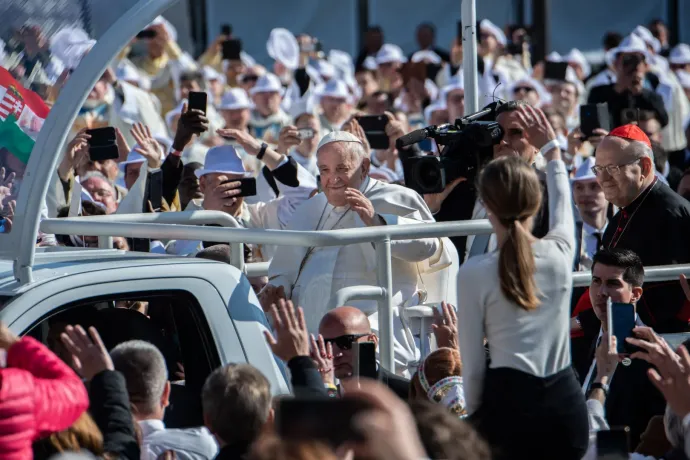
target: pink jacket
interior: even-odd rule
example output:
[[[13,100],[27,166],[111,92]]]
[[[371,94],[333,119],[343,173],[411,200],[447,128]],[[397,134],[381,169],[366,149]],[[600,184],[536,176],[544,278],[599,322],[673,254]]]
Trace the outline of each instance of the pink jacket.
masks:
[[[25,337],[8,349],[7,368],[0,369],[0,458],[4,460],[24,460],[33,458],[32,443],[40,438],[65,429],[72,425],[87,408],[89,403],[87,391],[80,379],[71,369],[46,347],[30,337]]]

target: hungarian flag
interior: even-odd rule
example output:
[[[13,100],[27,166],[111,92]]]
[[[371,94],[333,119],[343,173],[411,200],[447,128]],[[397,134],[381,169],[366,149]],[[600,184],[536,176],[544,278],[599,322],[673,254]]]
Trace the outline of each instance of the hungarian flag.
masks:
[[[50,110],[39,95],[22,87],[5,68],[0,67],[0,148],[5,148],[23,163],[27,163],[37,136]]]

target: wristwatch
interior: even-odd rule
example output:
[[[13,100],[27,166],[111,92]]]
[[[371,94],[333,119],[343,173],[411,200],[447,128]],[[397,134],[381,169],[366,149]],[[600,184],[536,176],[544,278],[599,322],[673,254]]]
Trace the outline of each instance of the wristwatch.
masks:
[[[269,146],[265,143],[263,143],[262,142],[261,147],[256,157],[258,160],[262,160],[262,159],[264,156],[268,147]]]
[[[590,385],[590,394],[596,389],[600,389],[604,392],[604,396],[608,398],[609,389],[609,385],[603,383],[597,382],[595,382]]]

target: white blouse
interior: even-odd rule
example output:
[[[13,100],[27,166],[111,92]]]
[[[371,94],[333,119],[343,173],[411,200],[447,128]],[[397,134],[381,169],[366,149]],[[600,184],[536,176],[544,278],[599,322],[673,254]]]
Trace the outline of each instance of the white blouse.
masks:
[[[574,224],[569,179],[564,163],[558,159],[547,164],[547,182],[549,205],[550,231],[544,238],[533,243],[532,247],[536,264],[535,278],[541,304],[536,310],[526,311],[506,299],[501,290],[498,273],[498,250],[468,260],[460,269],[458,277],[459,283],[458,320],[460,349],[463,362],[464,387],[467,407],[470,414],[480,408],[486,364],[484,337],[489,341],[492,368],[511,368],[539,377],[547,377],[560,371],[571,365],[569,326],[573,254],[575,245],[573,231]]]

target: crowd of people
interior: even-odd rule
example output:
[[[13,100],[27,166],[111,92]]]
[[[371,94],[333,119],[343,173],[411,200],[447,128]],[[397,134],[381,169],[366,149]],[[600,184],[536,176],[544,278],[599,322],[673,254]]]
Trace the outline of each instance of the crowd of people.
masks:
[[[289,371],[293,397],[306,404],[349,400],[351,418],[341,432],[311,437],[304,418],[304,433],[286,436],[289,399],[273,396],[268,379],[249,364],[226,364],[209,375],[199,396],[204,420],[177,424],[166,417],[186,374],[170,376],[171,364],[154,344],[139,339],[106,346],[99,331],[76,318],[51,334],[57,338],[50,347],[0,326],[0,348],[7,351],[6,367],[0,370],[1,456],[8,459],[43,458],[69,453],[121,459],[337,459],[344,458],[423,459],[596,458],[597,433],[624,426],[631,458],[690,459],[690,355],[685,346],[671,346],[665,335],[690,332],[690,289],[686,280],[644,283],[645,267],[690,263],[690,45],[670,46],[663,21],[637,27],[625,36],[611,32],[604,37],[605,63],[597,70],[579,50],[532,59],[528,27],[513,25],[504,30],[485,19],[478,23],[479,106],[488,105],[502,136],[479,157],[476,174],[456,177],[431,193],[417,193],[406,159],[443,155],[443,143],[432,138],[400,148],[395,141],[424,126],[452,124],[465,115],[462,41],[455,39],[447,52],[436,43],[433,24],[423,23],[416,30],[419,50],[407,56],[376,27],[367,29],[363,49],[355,58],[339,50],[324,51],[317,38],[274,28],[266,45],[274,65],[262,67],[241,49],[241,41],[226,29],[197,60],[177,46],[175,28],[160,16],[119,53],[91,90],[73,126],[42,211],[48,217],[212,210],[231,214],[242,228],[309,231],[489,219],[494,233],[467,237],[410,239],[391,241],[395,369],[375,365],[375,382],[357,376],[357,344],[379,342],[377,302],[363,300],[329,310],[328,300],[343,287],[377,285],[377,259],[370,243],[333,247],[245,245],[245,262],[270,262],[268,275],[249,279],[271,326],[264,340]],[[0,232],[10,232],[20,187],[32,144],[42,122],[38,105],[50,109],[70,75],[96,43],[84,31],[69,27],[45,38],[39,26],[25,26],[0,46]],[[197,240],[160,241],[113,238],[115,248],[232,262],[229,245]],[[457,305],[437,305],[431,336],[406,309],[427,302],[425,277],[454,275],[453,259],[461,262],[457,278]],[[610,303],[633,305],[636,325],[622,353],[608,319]],[[87,235],[39,235],[38,246],[96,247],[97,239]],[[93,129],[113,127],[115,158],[95,158]],[[603,103],[605,124],[594,127],[581,109]],[[148,200],[151,174],[162,178],[160,207]],[[572,272],[592,270],[589,288],[572,288]],[[363,121],[377,116],[383,131],[373,133]],[[427,356],[421,354],[425,340],[435,345]],[[200,93],[206,94],[206,107],[196,105]],[[315,421],[329,427],[330,417]]]

